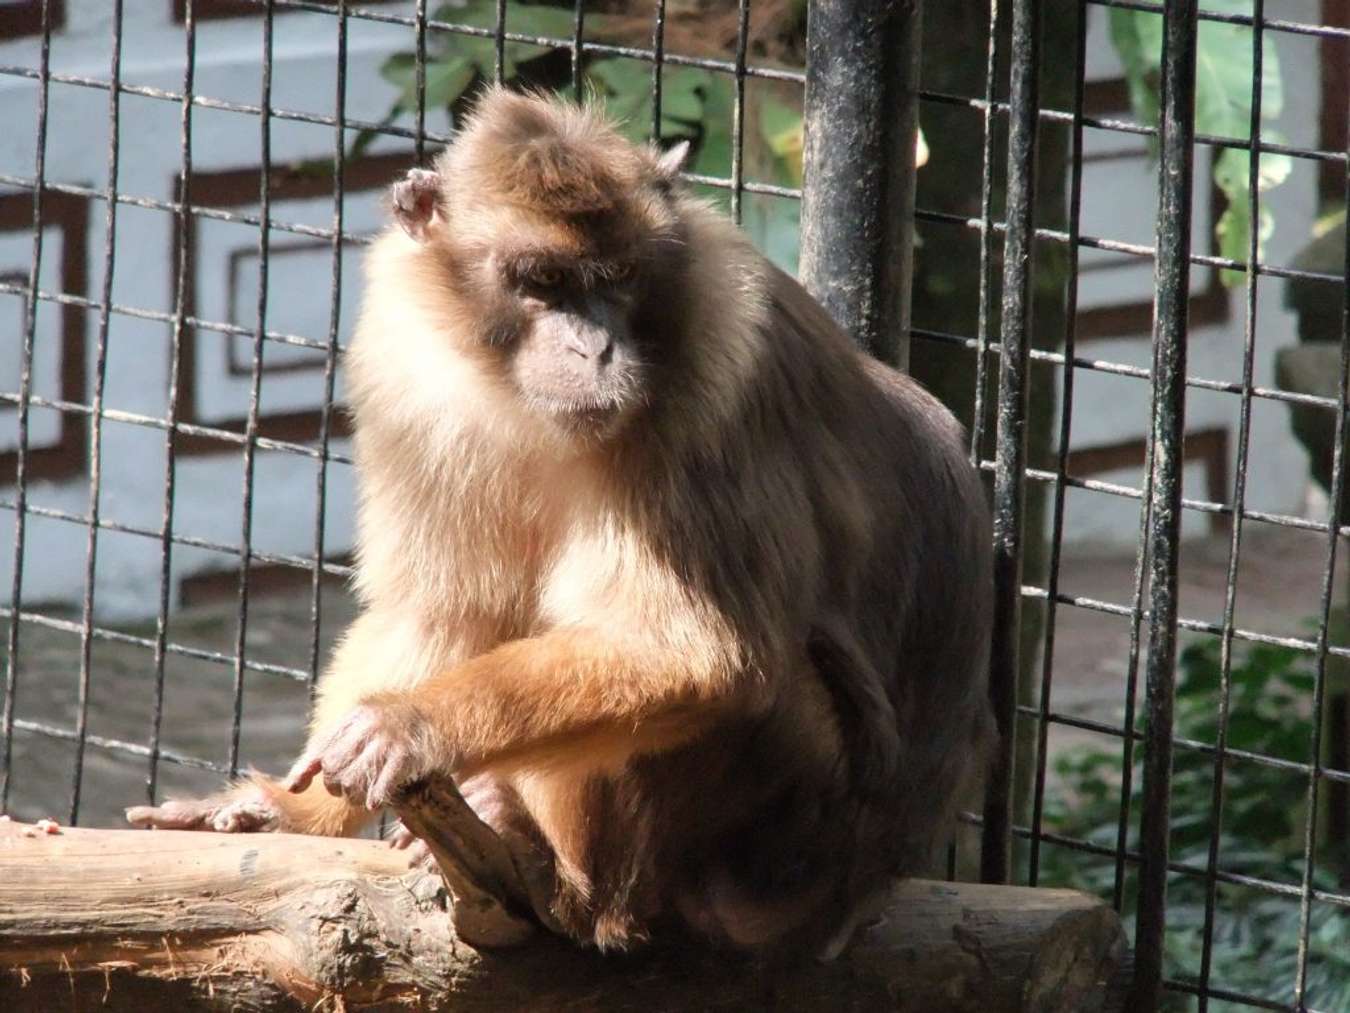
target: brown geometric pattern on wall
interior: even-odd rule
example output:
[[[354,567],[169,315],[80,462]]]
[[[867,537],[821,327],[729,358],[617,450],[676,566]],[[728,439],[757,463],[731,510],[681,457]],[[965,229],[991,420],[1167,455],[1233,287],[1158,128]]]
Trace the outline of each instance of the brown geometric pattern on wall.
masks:
[[[87,296],[87,271],[86,256],[88,205],[84,197],[46,192],[41,200],[43,229],[56,228],[61,236],[59,276],[61,293],[77,296]],[[31,479],[58,479],[82,472],[86,463],[87,416],[81,413],[59,412],[55,437],[45,440],[33,436],[31,428],[26,460],[26,476]],[[84,404],[86,396],[86,310],[69,304],[58,307],[50,303],[43,306],[38,319],[54,311],[59,319],[57,386],[59,400]],[[30,193],[14,193],[0,196],[0,232],[31,235],[34,203]],[[23,258],[9,263],[0,262],[0,275],[6,282],[28,285],[29,269],[26,244]],[[0,481],[7,484],[15,481],[18,457],[17,445],[0,449]],[[18,318],[9,322],[17,339],[11,350],[16,362],[24,329],[24,298],[6,300],[18,307]],[[17,418],[19,405],[9,402],[0,403],[0,417]],[[17,383],[14,390],[5,393],[18,394]],[[44,341],[42,333],[34,341]]]
[[[221,378],[237,380],[252,376],[252,355],[240,352],[237,341],[189,327],[184,330],[179,373],[179,419],[184,422],[242,434],[248,429],[246,413],[223,419],[202,417],[198,362],[208,364],[207,356],[218,361]],[[258,203],[260,167],[193,174],[189,191],[193,205],[225,210],[252,208]],[[333,184],[328,174],[274,167],[268,183],[272,218],[284,221],[286,201],[331,196]],[[320,438],[321,405],[297,409],[269,410],[263,404],[258,419],[259,436],[302,444]],[[349,194],[382,190],[414,162],[410,152],[363,158],[344,165],[344,193]],[[238,306],[237,285],[240,276],[257,257],[256,235],[228,251],[219,282],[229,294],[226,314],[233,323],[247,322],[251,308]],[[324,371],[327,356],[274,342],[266,342],[262,371],[263,376]],[[184,294],[188,316],[196,316],[198,297],[199,248],[198,221],[190,216],[186,228],[188,276]],[[332,248],[328,240],[292,235],[274,238],[269,245],[269,262],[277,263],[288,256]],[[238,443],[204,435],[179,433],[175,451],[190,455],[238,452]],[[345,412],[330,413],[330,435],[341,436],[350,432]],[[178,235],[175,231],[170,284],[176,284]],[[272,287],[268,298],[275,300],[280,293]]]
[[[262,0],[196,0],[193,4],[194,21],[240,17],[260,16],[265,12],[266,6]],[[172,0],[173,20],[177,23],[184,22],[188,0]],[[393,0],[360,0],[360,6],[393,2]],[[317,2],[334,6],[337,0],[317,0]],[[274,10],[279,13],[288,9],[277,5]]]
[[[40,33],[42,29],[42,0],[0,0],[0,41]],[[65,21],[65,7],[64,0],[50,0],[49,5],[50,26],[53,32],[62,27]]]
[[[1225,428],[1205,428],[1186,433],[1183,438],[1182,456],[1185,463],[1200,462],[1204,470],[1206,495],[1210,502],[1225,504],[1231,489],[1229,474],[1229,431]],[[1144,436],[1108,444],[1071,449],[1067,456],[1065,473],[1075,478],[1083,478],[1127,468],[1143,468],[1147,462],[1147,442]],[[1231,530],[1232,518],[1230,514],[1208,513],[1208,522],[1212,534],[1226,534]]]

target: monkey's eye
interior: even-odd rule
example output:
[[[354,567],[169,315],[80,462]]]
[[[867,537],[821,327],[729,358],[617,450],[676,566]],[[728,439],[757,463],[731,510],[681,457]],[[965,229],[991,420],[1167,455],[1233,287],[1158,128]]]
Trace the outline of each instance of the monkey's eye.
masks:
[[[548,289],[556,288],[563,280],[562,271],[556,268],[540,268],[530,273],[529,282],[537,288]]]

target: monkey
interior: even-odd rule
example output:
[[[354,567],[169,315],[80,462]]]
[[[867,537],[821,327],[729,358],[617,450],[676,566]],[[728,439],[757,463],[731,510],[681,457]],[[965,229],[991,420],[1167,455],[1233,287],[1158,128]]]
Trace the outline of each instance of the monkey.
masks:
[[[729,219],[681,181],[686,145],[665,152],[624,141],[599,106],[495,88],[488,88],[431,169],[413,169],[390,190],[391,222],[365,256],[363,305],[345,358],[358,482],[355,592],[362,607],[320,680],[307,745],[284,779],[255,774],[212,798],[128,809],[130,823],[147,827],[353,835],[416,778],[444,771],[488,824],[530,847],[547,877],[550,919],[574,941],[602,949],[627,949],[673,927],[740,950],[836,954],[895,879],[923,871],[950,831],[961,791],[979,776],[994,729],[985,681],[992,608],[991,541],[985,494],[955,417],[914,381],[863,353],[793,278],[770,263]]]

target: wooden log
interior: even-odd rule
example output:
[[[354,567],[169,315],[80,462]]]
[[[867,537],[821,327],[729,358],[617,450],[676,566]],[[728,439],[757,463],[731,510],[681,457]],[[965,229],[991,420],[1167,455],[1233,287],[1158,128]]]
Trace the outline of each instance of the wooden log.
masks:
[[[51,836],[13,822],[0,822],[0,1009],[7,1011],[105,1010],[282,1009],[627,1010],[756,1009],[799,1010],[1006,1011],[1091,1013],[1121,1008],[1127,953],[1118,917],[1097,899],[1072,891],[913,881],[898,885],[883,915],[834,963],[773,967],[687,943],[616,956],[583,951],[543,932],[515,950],[475,950],[454,934],[444,889],[436,875],[407,869],[405,856],[381,842],[274,834],[246,835],[72,829]]]

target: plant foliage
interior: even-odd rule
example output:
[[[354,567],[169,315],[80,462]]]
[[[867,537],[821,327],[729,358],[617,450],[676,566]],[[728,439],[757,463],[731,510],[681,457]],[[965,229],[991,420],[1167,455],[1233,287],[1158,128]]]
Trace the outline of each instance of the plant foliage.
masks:
[[[1198,27],[1195,111],[1195,128],[1198,132],[1243,142],[1250,140],[1256,53],[1254,30],[1246,25],[1201,20]],[[1110,36],[1124,65],[1133,113],[1142,124],[1155,127],[1159,124],[1159,88],[1163,34],[1162,13],[1134,8],[1113,8],[1110,12]],[[1252,225],[1249,197],[1250,153],[1242,148],[1217,148],[1212,170],[1214,181],[1227,204],[1215,227],[1221,256],[1246,262]],[[1260,136],[1264,141],[1279,142],[1284,139],[1271,124],[1282,114],[1284,98],[1280,61],[1270,33],[1263,36],[1261,51]],[[1283,183],[1291,172],[1292,160],[1285,154],[1263,152],[1258,157],[1257,190],[1266,191]],[[1219,13],[1252,14],[1252,0],[1206,0],[1205,8]],[[1258,209],[1257,256],[1274,229],[1273,216],[1264,204]],[[1224,280],[1231,285],[1245,277],[1241,272],[1224,271]]]
[[[663,142],[689,140],[695,145],[690,171],[713,176],[728,176],[732,164],[734,83],[732,76],[692,66],[667,64],[661,68],[661,118],[658,131]],[[638,143],[651,138],[653,123],[653,67],[644,61],[608,54],[586,54],[581,65],[586,93],[604,102],[626,136]],[[439,31],[429,34],[424,86],[426,108],[453,108],[479,85],[496,77],[496,50],[492,38]],[[764,138],[773,156],[774,183],[800,183],[801,110],[769,97],[755,106],[758,121],[746,126]],[[507,41],[503,47],[502,72],[504,81],[563,89],[570,84],[570,75],[550,75],[543,63],[559,50],[529,42]],[[514,2],[508,8],[507,25],[512,34],[569,41],[574,31],[574,7]],[[411,51],[392,54],[381,67],[381,75],[399,91],[383,122],[386,126],[417,108],[416,59]],[[432,12],[431,19],[490,31],[497,26],[496,0],[466,0],[461,4],[446,4]],[[619,34],[627,21],[617,14],[595,13],[585,17],[586,39],[625,41]],[[375,137],[373,130],[358,136],[353,153],[360,154]]]
[[[1219,828],[1218,869],[1227,873],[1300,886],[1303,880],[1307,776],[1302,772],[1231,756],[1225,763],[1222,824]],[[1227,748],[1296,763],[1308,762],[1313,740],[1312,702],[1316,671],[1314,656],[1292,648],[1257,644],[1241,650],[1235,645],[1231,668]],[[1211,985],[1288,1002],[1296,973],[1300,917],[1300,898],[1222,882],[1217,886]],[[1052,763],[1063,790],[1046,807],[1046,829],[1114,850],[1120,813],[1121,753],[1079,746],[1061,753]],[[1174,754],[1171,812],[1170,858],[1174,862],[1205,870],[1215,817],[1212,798],[1215,769],[1213,753],[1179,747]],[[1221,661],[1219,641],[1209,639],[1189,645],[1180,655],[1175,712],[1175,736],[1212,746],[1217,743],[1220,717]],[[1350,1010],[1350,911],[1330,903],[1312,904],[1308,1003],[1318,1009]],[[1175,874],[1169,879],[1167,907],[1168,976],[1194,980],[1200,972],[1207,890],[1203,876]],[[1042,868],[1044,882],[1075,886],[1109,898],[1114,890],[1114,863],[1082,852],[1047,844]],[[1343,858],[1326,843],[1320,848],[1313,886],[1336,891]],[[1138,848],[1135,826],[1142,803],[1142,749],[1136,749],[1131,783],[1129,849]],[[1123,912],[1129,922],[1134,912],[1135,883],[1132,867],[1127,866]],[[1210,1009],[1246,1008],[1211,1002]],[[1328,809],[1324,782],[1320,809]]]

